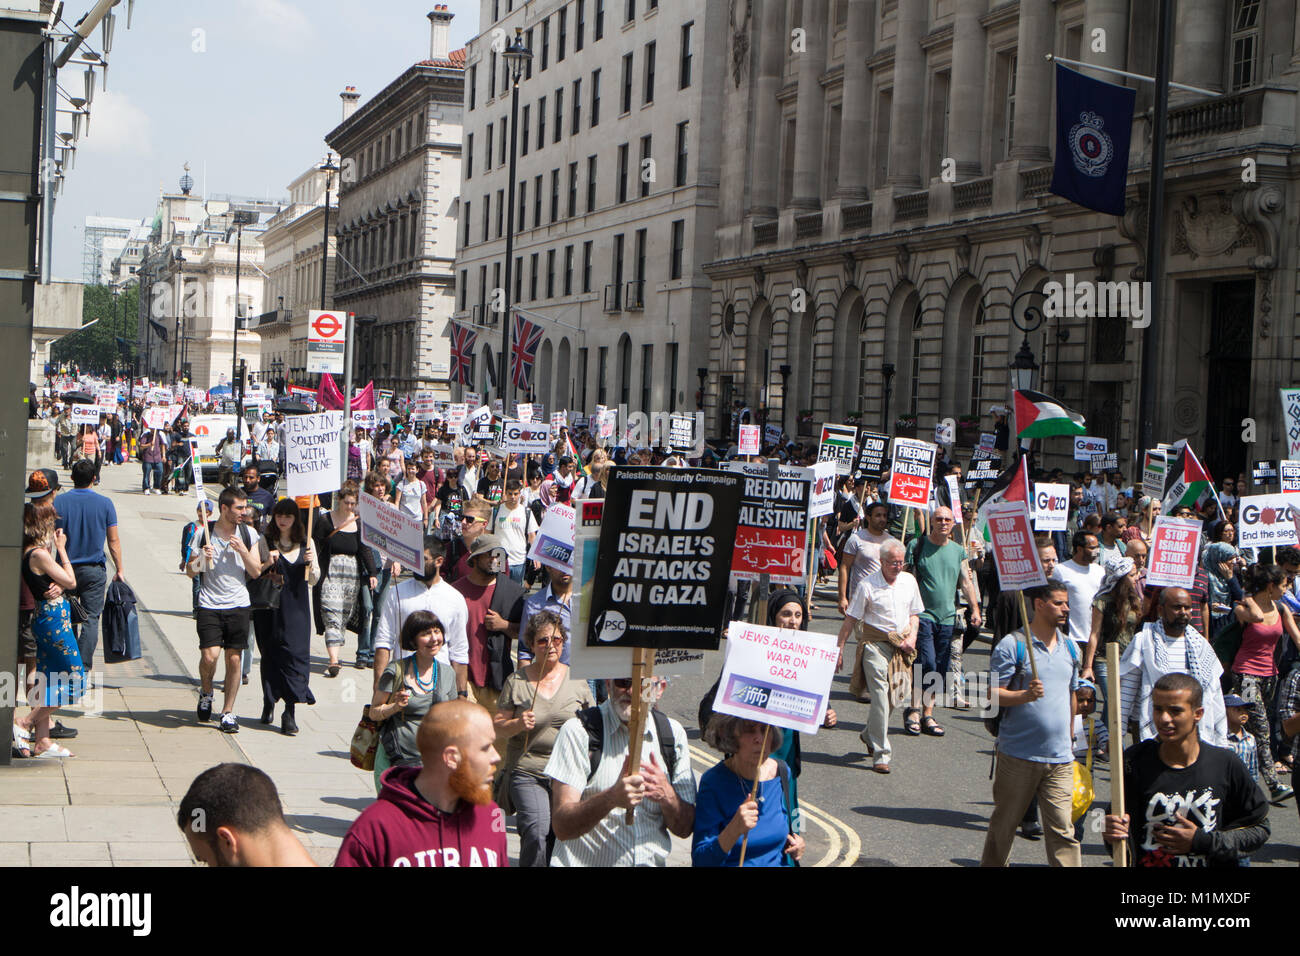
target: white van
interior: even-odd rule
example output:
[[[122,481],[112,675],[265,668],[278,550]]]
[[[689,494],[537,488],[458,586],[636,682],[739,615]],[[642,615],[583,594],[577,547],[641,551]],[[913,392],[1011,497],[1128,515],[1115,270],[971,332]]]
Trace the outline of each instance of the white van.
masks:
[[[194,415],[189,421],[189,430],[196,440],[197,467],[201,467],[204,480],[210,475],[215,479],[218,469],[219,461],[216,450],[217,443],[225,437],[227,430],[236,427],[236,416],[223,414]]]

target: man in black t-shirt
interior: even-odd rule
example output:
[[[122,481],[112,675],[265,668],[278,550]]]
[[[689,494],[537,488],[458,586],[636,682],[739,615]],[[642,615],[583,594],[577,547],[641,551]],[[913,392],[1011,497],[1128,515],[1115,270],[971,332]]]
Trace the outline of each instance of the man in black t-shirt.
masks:
[[[1171,672],[1158,679],[1152,690],[1153,720],[1158,736],[1132,746],[1124,753],[1124,792],[1129,814],[1105,816],[1104,837],[1109,844],[1128,839],[1138,867],[1234,867],[1265,844],[1269,836],[1268,803],[1249,771],[1233,751],[1202,742],[1196,727],[1203,714],[1201,685],[1192,675]]]

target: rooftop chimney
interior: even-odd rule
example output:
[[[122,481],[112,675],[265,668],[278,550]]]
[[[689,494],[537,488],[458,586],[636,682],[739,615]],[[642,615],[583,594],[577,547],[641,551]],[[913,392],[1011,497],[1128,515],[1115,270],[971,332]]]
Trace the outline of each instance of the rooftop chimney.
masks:
[[[359,94],[354,86],[348,86],[339,94],[342,102],[342,120],[346,121],[356,110],[359,98]]]
[[[427,14],[431,24],[431,36],[430,59],[437,60],[447,60],[449,56],[449,25],[454,15],[449,10],[447,4],[437,4],[433,11]]]

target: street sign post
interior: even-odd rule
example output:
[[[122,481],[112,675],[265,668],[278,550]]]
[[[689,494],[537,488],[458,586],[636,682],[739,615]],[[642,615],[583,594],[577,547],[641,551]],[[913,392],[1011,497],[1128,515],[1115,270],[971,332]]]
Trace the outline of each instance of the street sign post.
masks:
[[[307,373],[343,374],[346,342],[346,313],[334,311],[309,310],[307,336]]]

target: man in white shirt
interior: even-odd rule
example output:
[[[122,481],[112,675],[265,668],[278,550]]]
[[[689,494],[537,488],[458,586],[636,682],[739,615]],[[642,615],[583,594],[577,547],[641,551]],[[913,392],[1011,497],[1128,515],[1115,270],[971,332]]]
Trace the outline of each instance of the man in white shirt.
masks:
[[[374,672],[376,684],[393,656],[406,657],[412,653],[399,648],[398,641],[403,623],[410,614],[418,610],[431,611],[443,622],[445,643],[436,656],[441,662],[452,667],[456,675],[459,694],[464,698],[468,693],[468,610],[464,597],[439,576],[445,553],[442,540],[431,536],[424,539],[424,572],[388,589],[383,600],[374,643]]]
[[[502,544],[506,554],[510,578],[517,583],[523,582],[528,550],[536,536],[536,524],[531,509],[521,503],[522,485],[516,477],[506,481],[496,523],[496,533]]]
[[[1069,636],[1081,646],[1086,646],[1090,638],[1093,612],[1092,604],[1105,577],[1105,572],[1097,562],[1100,551],[1100,544],[1096,535],[1081,531],[1075,533],[1072,540],[1073,554],[1070,560],[1059,562],[1052,572],[1052,579],[1067,585],[1070,609],[1069,620]]]
[[[273,426],[267,425],[264,430],[262,437],[258,444],[256,457],[259,462],[265,461],[279,463],[281,446],[278,440],[276,431]]]
[[[862,650],[862,665],[871,697],[867,726],[860,735],[874,761],[873,768],[878,773],[889,774],[891,750],[887,735],[888,722],[893,709],[909,693],[906,687],[908,670],[915,654],[919,617],[925,608],[916,579],[904,570],[905,550],[901,542],[891,539],[879,546],[879,570],[866,576],[853,591],[848,609],[838,636],[841,669],[845,642],[855,630]]]

